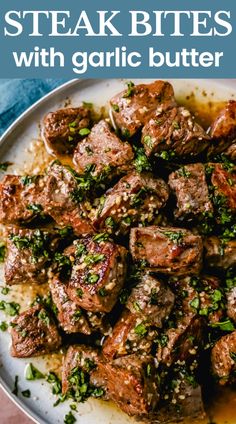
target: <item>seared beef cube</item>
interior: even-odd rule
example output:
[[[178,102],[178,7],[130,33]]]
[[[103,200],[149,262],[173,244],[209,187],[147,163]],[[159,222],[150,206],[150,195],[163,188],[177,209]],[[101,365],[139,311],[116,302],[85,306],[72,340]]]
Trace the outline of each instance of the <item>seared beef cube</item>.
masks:
[[[24,176],[6,175],[0,183],[0,222],[3,224],[13,224],[20,225],[31,221],[42,214],[44,201],[44,188],[45,182],[43,177],[39,176]]]
[[[86,317],[89,323],[91,330],[91,332],[99,332],[104,335],[106,335],[110,332],[111,328],[109,321],[107,318],[107,314],[99,312],[95,313],[97,312],[86,311]]]
[[[235,162],[236,160],[236,143],[233,143],[231,146],[230,145],[226,151],[224,151],[224,155],[230,160]]]
[[[168,82],[162,81],[155,81],[154,83],[148,84],[133,85],[132,82],[128,83],[127,89],[113,97],[110,101],[112,109],[112,113],[115,124],[120,130],[122,135],[127,138],[132,137],[151,117],[158,110],[164,110],[175,105],[174,93],[173,88]]]
[[[68,286],[68,296],[72,299],[85,310],[96,312],[110,312],[115,304],[117,300],[120,291],[124,283],[126,274],[126,256],[127,252],[125,248],[108,241],[96,241],[96,235],[93,239],[89,237],[76,242],[75,259],[70,280]]]
[[[206,265],[209,267],[227,269],[231,267],[236,265],[236,240],[225,241],[215,236],[212,236],[204,239],[205,258]]]
[[[169,194],[168,187],[164,181],[160,179],[155,179],[148,174],[131,173],[123,178],[101,198],[102,202],[101,205],[98,209],[97,218],[94,223],[96,228],[106,228],[107,232],[112,232],[126,234],[130,227],[138,224],[139,222],[144,224],[153,221],[154,217],[158,214],[158,210],[165,205]]]
[[[171,290],[162,282],[153,277],[150,273],[146,272],[142,277],[141,281],[133,288],[131,293],[126,304],[126,306],[131,312],[140,316],[144,320],[148,321],[151,325],[156,326],[161,328],[164,321],[168,318],[171,311],[173,307],[175,297]]]
[[[74,382],[73,375],[77,373],[81,370],[85,373],[89,373],[96,368],[99,358],[99,354],[97,350],[85,345],[71,345],[68,349],[63,361],[62,374],[62,391],[65,395],[73,386]]]
[[[202,393],[201,386],[197,382],[193,373],[182,367],[179,371],[175,371],[168,377],[168,381],[164,391],[164,402],[163,407],[158,410],[154,417],[158,419],[158,423],[173,423],[185,421],[185,419],[194,419],[200,420],[205,417],[204,405],[202,397]]]
[[[43,135],[46,147],[49,152],[58,155],[68,154],[72,152],[77,144],[84,136],[88,134],[91,122],[91,110],[85,107],[79,107],[77,108],[64,108],[47,114],[44,119],[44,124]]]
[[[126,172],[130,169],[132,160],[134,156],[131,146],[127,143],[120,140],[115,133],[111,131],[111,129],[106,121],[102,120],[92,128],[91,133],[83,141],[79,143],[75,151],[73,161],[79,174],[84,174],[90,170],[90,173],[93,178],[102,182],[111,179],[115,176]]]
[[[210,135],[212,139],[212,143],[209,150],[209,154],[217,154],[222,152],[226,150],[236,138],[236,101],[230,100],[222,110],[216,118],[211,127],[210,131]]]
[[[7,242],[7,253],[5,265],[5,279],[7,284],[10,285],[26,283],[30,284],[34,283],[39,284],[47,282],[48,278],[47,272],[51,262],[51,256],[57,248],[59,239],[56,233],[47,230],[31,229],[27,229],[12,227],[14,228],[9,229],[9,234]]]
[[[25,357],[37,356],[49,353],[58,350],[61,344],[61,338],[55,323],[53,319],[45,309],[42,306],[38,305],[29,309],[22,313],[13,320],[12,323],[11,333],[12,339],[11,355],[14,357],[24,358]]]
[[[223,385],[227,383],[235,383],[236,381],[235,375],[236,367],[236,331],[233,332],[222,337],[218,340],[212,350],[211,355],[212,370],[215,377],[218,379],[220,384]]]
[[[228,292],[226,296],[227,300],[227,314],[229,318],[231,318],[236,324],[236,287],[232,287]]]
[[[187,165],[170,174],[169,179],[169,184],[177,199],[177,208],[175,212],[175,217],[181,219],[194,218],[197,216],[203,216],[206,214],[213,212],[213,207],[209,197],[208,187],[206,181],[204,164],[199,163]]]
[[[93,232],[93,228],[87,216],[84,205],[81,201],[82,194],[80,193],[79,184],[77,180],[76,175],[70,167],[61,165],[58,161],[54,161],[49,167],[47,171],[47,181],[45,191],[45,209],[52,218],[60,225],[72,227],[76,235],[89,234]]]
[[[194,157],[202,153],[209,143],[210,137],[205,132],[201,126],[195,122],[189,111],[182,107],[175,107],[166,111],[157,113],[144,127],[142,131],[142,143],[144,146],[145,152],[148,157],[154,155],[162,157],[170,152],[173,157],[177,157],[182,159],[188,157]]]
[[[108,396],[127,414],[142,417],[146,416],[155,409],[159,400],[158,386],[154,361],[152,357],[148,356],[144,358],[134,355],[130,355],[125,357],[117,359],[107,363],[100,361],[98,364],[97,368],[93,373],[91,378],[94,383],[104,381],[104,385],[107,389]]]
[[[219,163],[217,164],[210,164],[213,169],[211,176],[211,181],[213,188],[213,193],[214,195],[213,200],[217,209],[220,215],[222,210],[223,215],[221,221],[223,223],[228,222],[227,217],[223,216],[228,213],[226,212],[236,213],[236,167],[232,168],[233,169],[228,170],[224,164]]]
[[[69,297],[67,291],[67,287],[66,283],[61,280],[59,275],[57,275],[50,281],[49,285],[52,297],[52,299],[58,310],[57,318],[63,330],[67,333],[82,333],[87,335],[91,334],[90,326],[83,312],[79,306],[73,301]]]
[[[146,355],[150,353],[153,342],[157,335],[157,333],[154,329],[150,327],[150,323],[145,319],[143,320],[140,316],[125,309],[114,327],[112,332],[106,340],[103,346],[103,355],[109,360],[117,357],[124,356],[129,354],[138,352],[143,355]]]
[[[186,273],[191,274],[198,274],[201,268],[202,262],[202,241],[200,236],[196,235],[185,229],[170,227],[165,227],[152,226],[144,228],[135,228],[131,229],[130,242],[130,248],[133,259],[138,262],[142,261],[154,271],[166,274],[185,275]]]

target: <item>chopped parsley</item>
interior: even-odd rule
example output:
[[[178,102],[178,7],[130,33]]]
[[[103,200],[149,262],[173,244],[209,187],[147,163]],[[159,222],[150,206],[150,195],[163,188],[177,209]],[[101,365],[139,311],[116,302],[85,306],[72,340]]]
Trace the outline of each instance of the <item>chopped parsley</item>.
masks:
[[[135,150],[135,154],[134,165],[137,171],[137,172],[141,173],[147,171],[151,171],[152,169],[151,164],[150,164],[143,148],[136,148]]]
[[[88,273],[86,279],[87,283],[92,284],[98,283],[97,282],[99,279],[100,278],[98,274],[90,273]]]
[[[5,321],[1,321],[3,322],[0,322],[0,330],[4,332],[8,329],[8,325]]]
[[[89,108],[87,109],[92,109],[93,108],[93,104],[94,103],[90,102],[83,101],[82,103],[84,107]]]
[[[3,286],[1,292],[3,295],[7,295],[9,293],[10,289],[8,287],[4,286],[4,288]]]
[[[108,294],[105,288],[101,288],[98,290],[98,294],[102,297],[106,297]]]
[[[12,166],[12,163],[10,162],[2,162],[4,163],[0,163],[0,172],[5,172],[8,168],[11,164]]]
[[[46,381],[51,384],[52,384],[52,394],[57,395],[61,393],[62,391],[62,386],[61,381],[57,375],[53,372],[50,371],[47,375],[46,377]]]
[[[65,416],[64,419],[64,424],[73,424],[77,421],[75,417],[70,410]]]
[[[14,387],[12,391],[12,393],[16,396],[18,396],[18,386],[19,378],[17,374],[15,377],[14,383]]]
[[[25,379],[31,381],[39,379],[43,379],[44,378],[44,374],[37,369],[32,363],[28,363],[25,368]]]
[[[19,250],[24,249],[30,249],[32,253],[32,260],[33,262],[37,262],[39,258],[43,257],[48,258],[49,256],[50,237],[49,234],[38,229],[36,229],[31,235],[22,237],[18,235],[11,234],[9,238]]]
[[[11,317],[18,315],[20,309],[20,305],[18,303],[14,302],[7,302],[3,300],[1,301],[0,302],[0,310],[2,310],[4,311],[6,315],[13,316]]]
[[[84,257],[84,262],[88,265],[90,265],[95,264],[99,262],[104,261],[105,257],[105,256],[106,255],[102,254],[91,253],[89,254],[88,255]]]
[[[54,256],[55,261],[57,264],[59,272],[63,270],[67,275],[70,272],[71,268],[71,262],[68,256],[65,255],[61,253],[57,252],[56,252]]]
[[[156,153],[155,156],[160,158],[166,161],[168,161],[174,158],[176,157],[174,156],[176,156],[174,151],[163,151],[160,153]]]
[[[169,337],[167,335],[163,334],[161,335],[155,340],[158,345],[162,347],[166,347],[168,343],[169,339]]]
[[[24,186],[29,185],[35,183],[35,182],[37,178],[37,176],[33,176],[25,175],[27,176],[22,176],[21,178],[21,182]]]
[[[5,258],[6,250],[6,249],[5,245],[3,241],[0,241],[0,263],[3,263]]]
[[[114,219],[110,216],[108,217],[107,217],[105,221],[105,225],[108,227],[114,228],[115,224],[115,223]]]
[[[178,245],[181,245],[182,243],[184,234],[181,231],[177,232],[168,231],[164,231],[163,234],[167,237],[174,243]]]
[[[186,178],[187,178],[191,176],[191,172],[187,170],[185,166],[181,167],[178,171],[178,174],[183,177]]]
[[[214,328],[218,328],[222,331],[228,331],[230,332],[235,330],[235,326],[234,325],[230,319],[228,319],[224,321],[220,321],[215,323],[210,324],[210,326]]]
[[[138,324],[135,328],[134,331],[138,336],[143,337],[147,335],[147,330],[146,326],[142,323]]]
[[[31,394],[30,390],[27,389],[21,392],[24,397],[26,398],[30,398]]]
[[[93,236],[93,241],[97,242],[98,243],[103,242],[109,240],[110,236],[108,233],[98,233],[100,234],[95,234],[97,235]]]
[[[153,145],[153,141],[151,137],[152,136],[146,135],[143,140],[145,145],[150,149],[152,149]]]
[[[27,210],[32,211],[34,213],[39,214],[41,213],[43,209],[41,205],[39,204],[30,204],[26,206]]]
[[[48,314],[45,310],[40,310],[38,314],[38,318],[47,326],[49,327],[50,323],[50,318]]]
[[[116,104],[112,104],[112,109],[116,112],[118,113],[119,111],[119,106]]]
[[[79,130],[79,135],[84,136],[88,135],[88,133],[89,135],[91,131],[89,130],[91,129],[86,128],[83,128]]]

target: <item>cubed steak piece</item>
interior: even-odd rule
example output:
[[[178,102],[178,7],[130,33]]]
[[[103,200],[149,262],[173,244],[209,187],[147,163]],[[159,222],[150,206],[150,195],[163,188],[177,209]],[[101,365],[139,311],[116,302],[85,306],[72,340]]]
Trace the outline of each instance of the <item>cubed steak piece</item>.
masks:
[[[39,305],[37,305],[29,309],[22,313],[13,320],[11,330],[12,341],[11,354],[12,356],[21,358],[41,355],[56,351],[58,350],[61,344],[61,338],[55,323],[49,312]]]
[[[29,283],[30,284],[34,283],[39,284],[47,282],[48,278],[47,272],[50,265],[52,256],[58,246],[59,239],[57,234],[53,231],[36,229],[26,229],[13,227],[8,229],[7,252],[5,264],[5,280],[8,285],[21,284]]]
[[[200,163],[187,165],[170,174],[169,179],[169,184],[177,199],[177,208],[175,211],[175,217],[181,220],[186,219],[192,219],[196,217],[203,217],[208,214],[213,212],[213,207],[209,195],[208,187],[206,182],[205,169],[204,165]]]
[[[62,390],[63,394],[68,393],[69,390],[73,389],[73,387],[76,382],[75,376],[79,377],[79,372],[84,372],[84,374],[90,374],[96,367],[98,363],[99,359],[99,353],[97,349],[81,344],[82,345],[71,345],[68,349],[63,359],[62,376]]]
[[[86,213],[84,205],[82,201],[85,195],[85,194],[81,189],[76,173],[68,166],[64,166],[57,161],[54,161],[48,168],[47,170],[44,207],[47,212],[59,225],[72,227],[76,235],[89,234],[93,232],[93,228]]]
[[[52,299],[58,310],[57,318],[59,322],[62,329],[67,333],[80,333],[88,335],[91,334],[90,326],[81,308],[73,301],[69,297],[67,293],[67,286],[66,282],[62,281],[59,275],[55,275],[53,279],[49,282],[49,286],[52,297]]]
[[[236,143],[233,143],[232,145],[227,148],[228,149],[224,151],[224,155],[230,160],[235,162],[236,160]]]
[[[125,357],[116,359],[107,363],[100,361],[91,378],[93,382],[103,381],[108,393],[109,399],[112,399],[126,414],[134,416],[145,417],[155,409],[159,400],[158,385],[158,381],[155,368],[154,359],[150,356],[143,358],[133,354]]]
[[[228,222],[227,215],[230,213],[236,214],[236,166],[232,167],[234,168],[227,169],[227,165],[221,163],[211,164],[211,168],[212,166],[211,182],[213,190],[213,201],[218,212],[221,216],[221,222],[223,223]]]
[[[206,413],[205,413],[201,387],[197,382],[194,373],[182,366],[181,369],[170,373],[164,391],[164,400],[163,405],[154,415],[158,423],[165,423],[174,424],[178,422],[185,422],[185,420],[193,419],[198,421],[206,417]]]
[[[209,154],[214,155],[223,152],[235,141],[236,137],[236,100],[230,100],[218,115],[215,120],[212,124],[210,130],[210,134],[212,141],[209,150]]]
[[[156,331],[144,317],[144,319],[135,313],[133,313],[126,309],[124,309],[119,319],[115,325],[111,333],[107,338],[103,346],[103,353],[104,357],[108,360],[134,353],[138,353],[144,356],[150,353],[152,348],[153,342],[157,335]]]
[[[169,316],[174,304],[175,297],[169,287],[159,280],[153,276],[149,272],[145,272],[137,286],[133,288],[131,293],[127,301],[126,306],[132,313],[136,314],[149,323],[154,326],[161,328],[164,322]]]
[[[200,295],[194,287],[195,277],[187,277],[179,279],[175,278],[170,283],[173,288],[177,300],[172,315],[171,313],[170,321],[164,331],[159,336],[157,340],[157,358],[158,362],[169,367],[177,361],[182,361],[190,363],[194,361],[203,343],[203,336],[206,326],[206,322],[205,318],[199,315],[199,309],[201,306],[200,299],[201,299]]]
[[[225,241],[216,236],[211,236],[204,239],[205,260],[206,266],[213,268],[220,268],[227,269],[236,265],[236,240]]]
[[[73,160],[77,171],[80,174],[84,174],[90,170],[90,174],[95,181],[103,182],[110,181],[113,177],[127,172],[131,167],[131,162],[134,156],[131,146],[126,142],[122,142],[111,129],[108,123],[104,120],[102,120],[92,128],[91,133],[82,142],[78,143],[77,147],[75,151]]]
[[[182,159],[190,157],[196,157],[205,150],[209,143],[210,137],[206,134],[204,130],[200,125],[196,123],[188,110],[182,107],[175,107],[169,110],[157,113],[144,127],[142,131],[142,141],[147,157],[152,156],[163,157],[169,153],[174,157]]]
[[[127,83],[127,89],[118,94],[111,99],[110,103],[112,110],[112,114],[116,127],[120,129],[122,135],[126,138],[132,137],[151,117],[158,110],[165,110],[170,107],[173,107],[176,103],[174,97],[174,93],[173,88],[169,82],[158,80],[150,84],[145,84],[135,85],[131,82]]]
[[[226,308],[228,317],[231,318],[236,324],[236,287],[233,287],[227,292],[226,297],[227,301],[227,305]]]
[[[127,252],[124,247],[117,245],[112,242],[99,239],[95,235],[93,238],[89,237],[75,241],[75,258],[72,269],[71,277],[68,284],[68,296],[72,299],[85,310],[96,312],[110,312],[114,306],[125,281],[126,273],[126,258]]]
[[[224,385],[227,383],[235,383],[236,381],[235,375],[236,367],[236,331],[235,331],[222,337],[218,340],[212,350],[211,354],[212,372],[219,382],[219,384]]]
[[[49,113],[44,117],[43,138],[47,149],[51,154],[58,155],[68,154],[72,153],[78,142],[82,140],[90,131],[89,129],[91,125],[91,109],[84,107],[80,107],[76,108],[66,108],[57,110]]]
[[[164,206],[168,198],[169,192],[167,184],[161,179],[154,178],[148,174],[139,174],[134,172],[124,177],[101,198],[101,204],[98,208],[97,217],[94,223],[94,226],[99,229],[105,228],[107,232],[114,232],[117,234],[126,234],[129,230],[129,228],[138,224],[139,223],[150,223],[158,213],[159,209]]]
[[[35,218],[41,217],[43,213],[44,195],[44,190],[45,182],[43,177],[39,176],[24,176],[6,175],[0,183],[0,222],[3,224],[18,225],[25,224],[32,221]]]
[[[135,228],[131,229],[130,240],[130,250],[134,261],[144,263],[154,271],[166,274],[185,275],[186,273],[191,274],[197,274],[200,272],[202,264],[202,251],[203,249],[201,237],[183,228],[151,226],[150,227],[140,228]]]

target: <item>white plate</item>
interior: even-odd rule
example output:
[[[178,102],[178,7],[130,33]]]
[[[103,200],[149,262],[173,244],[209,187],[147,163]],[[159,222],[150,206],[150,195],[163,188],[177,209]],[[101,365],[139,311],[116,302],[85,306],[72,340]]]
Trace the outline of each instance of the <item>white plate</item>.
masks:
[[[33,160],[34,151],[30,148],[32,141],[39,139],[39,123],[47,112],[64,106],[65,102],[70,99],[72,106],[78,105],[83,101],[91,102],[99,106],[104,105],[112,95],[122,90],[124,86],[124,80],[74,80],[65,84],[44,97],[25,112],[6,132],[0,140],[0,162],[9,161],[15,163],[8,172],[17,172]],[[9,354],[10,337],[8,333],[0,332],[0,384],[16,404],[37,423],[50,424],[63,423],[64,416],[69,410],[69,403],[62,404],[55,408],[52,406],[55,400],[51,393],[50,385],[42,381],[27,382],[24,378],[24,369],[28,360],[11,358]],[[236,96],[236,87],[235,80],[170,80],[174,87],[177,97],[189,94],[193,91],[201,101],[216,100],[216,101],[227,100]],[[93,400],[78,405],[77,419],[80,424],[125,424],[136,422],[120,411],[111,403]],[[15,397],[12,393],[15,375],[19,375],[19,396]],[[21,396],[21,390],[30,389],[32,398],[27,399]],[[44,370],[44,365],[41,359],[33,359],[32,361],[39,369]],[[0,313],[0,320],[5,320],[4,315]],[[4,280],[1,273],[0,282]],[[141,80],[134,80],[134,82],[141,82]],[[4,300],[7,297],[1,295]]]

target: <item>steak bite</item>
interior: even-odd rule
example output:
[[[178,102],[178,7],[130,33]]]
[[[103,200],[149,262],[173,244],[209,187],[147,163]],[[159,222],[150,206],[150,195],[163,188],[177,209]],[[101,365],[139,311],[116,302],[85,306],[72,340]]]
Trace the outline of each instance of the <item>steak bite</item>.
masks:
[[[222,211],[224,219],[224,212],[230,212],[236,214],[236,167],[231,168],[228,170],[226,165],[221,163],[217,163],[215,164],[211,164],[212,168],[213,168],[211,176],[211,181],[213,192],[214,197],[213,198],[214,203],[220,214]]]
[[[77,380],[72,376],[79,375],[79,370],[86,374],[90,374],[96,367],[98,363],[99,359],[99,352],[94,348],[92,348],[86,345],[71,345],[68,349],[66,354],[63,359],[62,374],[62,390],[63,394],[68,393],[68,391],[72,389],[74,384]]]
[[[58,310],[57,318],[59,322],[62,329],[67,333],[80,333],[90,335],[91,331],[90,326],[83,312],[79,306],[73,301],[68,297],[67,291],[67,287],[66,283],[61,280],[59,275],[55,275],[53,279],[49,283],[50,290],[52,297],[52,299]]]
[[[32,284],[34,283],[39,284],[47,282],[48,278],[48,274],[47,274],[51,261],[52,255],[58,247],[59,239],[57,234],[51,231],[35,229],[26,229],[14,227],[8,230],[7,251],[5,266],[5,280],[8,285],[21,284],[26,284],[24,283]]]
[[[45,193],[45,200],[44,207],[47,212],[59,225],[72,227],[76,235],[80,235],[89,234],[93,232],[92,224],[89,221],[84,205],[82,201],[85,195],[80,186],[75,172],[69,167],[61,165],[59,161],[54,161],[47,170]]]
[[[189,111],[183,107],[175,107],[165,111],[158,112],[144,127],[142,131],[142,143],[144,147],[146,155],[149,157],[154,155],[158,157],[169,152],[174,156],[183,159],[187,157],[193,157],[197,156],[205,150],[209,143],[210,138],[201,126],[195,122]]]
[[[210,236],[204,240],[205,258],[205,262],[208,267],[228,269],[229,268],[236,265],[236,240],[232,240],[226,241],[222,240],[216,236]]]
[[[175,297],[171,290],[164,283],[160,281],[155,278],[150,273],[146,272],[142,277],[141,281],[133,288],[131,293],[127,301],[126,306],[130,311],[138,316],[142,317],[142,319],[154,326],[161,328],[164,322],[169,316],[174,304]]]
[[[163,81],[158,81],[158,80],[150,84],[145,84],[135,85],[131,82],[128,83],[127,89],[116,95],[109,101],[112,108],[112,114],[116,127],[120,129],[122,135],[127,138],[132,137],[151,117],[158,110],[165,110],[170,107],[173,107],[176,103],[174,97],[174,93],[173,88],[170,83]]]
[[[68,296],[72,299],[85,310],[96,312],[110,312],[116,303],[119,293],[123,286],[126,275],[126,258],[127,252],[125,248],[108,241],[96,240],[96,236],[92,238],[88,237],[75,242],[75,260],[72,269],[71,277],[68,284]]]
[[[235,141],[236,137],[236,100],[230,100],[218,115],[215,120],[211,126],[210,130],[210,134],[212,141],[209,151],[211,155],[220,153],[224,151]]]
[[[91,378],[93,382],[103,381],[108,393],[109,399],[112,399],[123,411],[129,415],[144,417],[151,413],[156,407],[159,401],[158,384],[154,360],[151,356],[147,356],[144,358],[133,354],[125,357],[116,359],[110,362],[104,362],[100,361]]]
[[[111,334],[107,338],[103,346],[103,353],[104,357],[108,360],[134,353],[138,353],[144,356],[150,353],[153,344],[153,340],[156,338],[157,334],[156,330],[151,327],[150,322],[144,318],[144,319],[135,313],[133,313],[126,309],[124,309],[119,320],[118,320],[113,329]]]
[[[177,199],[177,208],[175,211],[175,216],[181,220],[194,218],[200,216],[205,216],[206,214],[213,213],[213,207],[209,195],[208,187],[206,182],[205,169],[204,165],[200,163],[195,163],[197,164],[185,165],[176,171],[171,173],[169,177],[169,184]]]
[[[74,154],[73,160],[77,171],[80,174],[84,174],[91,169],[91,175],[95,180],[104,181],[112,179],[115,176],[125,173],[130,169],[132,160],[134,156],[131,146],[127,142],[122,142],[112,130],[109,125],[105,120],[101,120],[98,124],[94,125],[89,135],[83,141],[78,144]]]
[[[48,113],[44,118],[43,136],[46,148],[51,154],[58,155],[68,154],[72,153],[75,147],[80,140],[90,132],[89,129],[91,125],[91,110],[85,107],[80,107],[76,108],[67,108],[61,109]]]
[[[22,313],[13,320],[12,323],[11,333],[12,339],[11,356],[21,358],[42,355],[58,350],[61,344],[61,338],[57,328],[53,319],[45,309],[42,306],[38,305],[29,309]]]
[[[212,372],[219,382],[219,384],[224,385],[227,383],[235,383],[236,379],[235,377],[236,365],[236,331],[233,332],[222,337],[218,340],[212,350],[211,354]]]
[[[139,262],[143,262],[154,271],[166,274],[185,275],[186,273],[191,274],[197,274],[200,272],[202,263],[202,240],[200,236],[194,234],[187,230],[182,228],[150,226],[151,227],[139,228],[135,228],[131,229],[130,240],[130,250],[134,261]]]
[[[101,198],[101,204],[97,212],[97,217],[94,223],[95,228],[106,228],[107,231],[125,235],[129,230],[129,228],[140,223],[150,223],[158,213],[159,209],[164,206],[168,198],[169,193],[167,184],[163,180],[154,178],[148,174],[139,174],[134,172],[124,177]]]
[[[0,221],[2,224],[19,225],[27,223],[43,214],[44,194],[44,190],[45,182],[43,176],[24,176],[6,175],[0,183]]]

